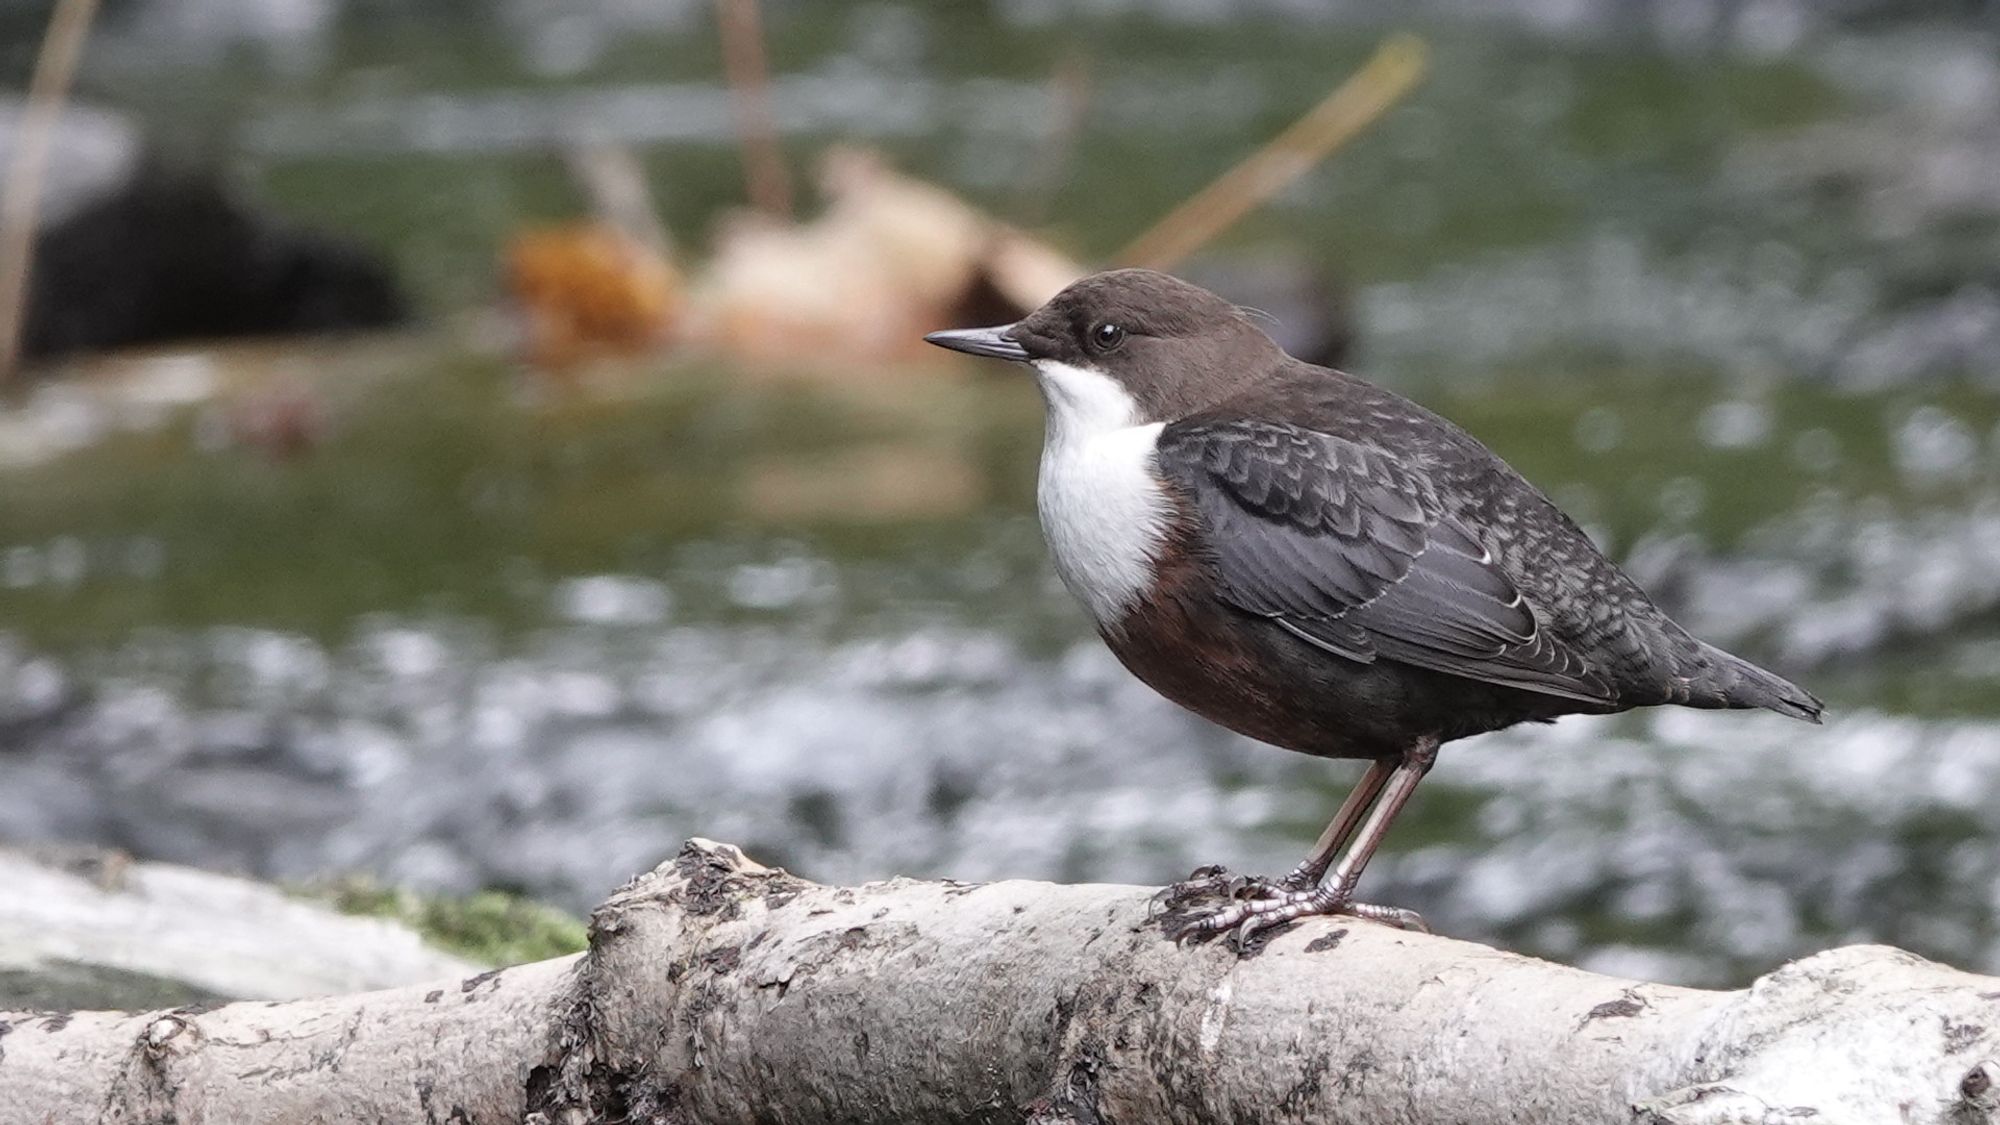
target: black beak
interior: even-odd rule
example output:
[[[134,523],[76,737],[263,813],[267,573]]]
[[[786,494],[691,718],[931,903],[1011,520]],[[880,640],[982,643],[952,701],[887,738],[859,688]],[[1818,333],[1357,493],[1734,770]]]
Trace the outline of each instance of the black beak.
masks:
[[[1010,324],[995,327],[938,331],[924,336],[925,341],[938,346],[971,355],[1003,359],[1018,362],[1028,362],[1029,353],[1017,342],[1006,335],[1014,326]]]

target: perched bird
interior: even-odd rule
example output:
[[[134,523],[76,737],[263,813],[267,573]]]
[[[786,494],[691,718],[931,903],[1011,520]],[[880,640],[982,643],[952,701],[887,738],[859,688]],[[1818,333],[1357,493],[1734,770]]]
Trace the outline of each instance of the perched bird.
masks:
[[[1358,876],[1446,742],[1531,721],[1665,704],[1705,708],[1761,708],[1817,723],[1822,703],[1795,684],[1693,637],[1670,619],[1542,493],[1466,431],[1405,398],[1348,374],[1288,357],[1242,310],[1204,290],[1158,272],[1122,269],[1080,279],[1017,324],[929,334],[931,344],[1031,366],[1047,404],[1047,425],[1038,484],[1038,511],[1056,569],[1125,667],[1169,699],[1224,727],[1277,746],[1323,757],[1366,759],[1371,764],[1305,860],[1280,883],[1237,881],[1231,897],[1189,924],[1190,933],[1253,932],[1306,914],[1345,913],[1420,926],[1412,913],[1353,901]]]

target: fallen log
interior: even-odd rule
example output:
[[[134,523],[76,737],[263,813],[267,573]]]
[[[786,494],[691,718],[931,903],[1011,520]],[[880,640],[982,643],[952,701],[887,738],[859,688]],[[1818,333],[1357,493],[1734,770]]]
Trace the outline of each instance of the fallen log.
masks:
[[[693,840],[678,858],[616,893],[594,914],[589,952],[433,985],[330,998],[154,1012],[0,1015],[0,1121],[167,1122],[673,1122],[1325,1122],[1394,1125],[1477,1122],[1641,1122],[1649,1125],[1963,1123],[1994,1120],[2000,1100],[2000,983],[1879,946],[1839,949],[1780,968],[1740,992],[1703,991],[1606,977],[1462,942],[1344,919],[1310,919],[1242,953],[1222,943],[1175,946],[1143,887],[893,881],[849,888],[820,886],[747,860],[733,847]]]

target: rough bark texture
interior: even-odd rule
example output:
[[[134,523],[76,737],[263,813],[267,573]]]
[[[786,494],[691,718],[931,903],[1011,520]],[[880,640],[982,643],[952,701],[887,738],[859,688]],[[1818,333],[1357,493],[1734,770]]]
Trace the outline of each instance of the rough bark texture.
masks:
[[[1741,992],[1700,991],[1609,978],[1460,942],[1325,918],[1287,928],[1243,956],[1220,944],[1179,948],[1165,939],[1145,888],[896,881],[853,888],[821,887],[747,861],[734,848],[694,841],[678,859],[615,894],[594,916],[590,953],[434,985],[336,998],[130,1015],[0,1015],[0,1122],[586,1122],[1325,1122],[1388,1125],[1519,1122],[1764,1123],[1962,1125],[2000,1119],[2000,980],[1961,973],[1888,948],[1845,948],[1783,967]]]

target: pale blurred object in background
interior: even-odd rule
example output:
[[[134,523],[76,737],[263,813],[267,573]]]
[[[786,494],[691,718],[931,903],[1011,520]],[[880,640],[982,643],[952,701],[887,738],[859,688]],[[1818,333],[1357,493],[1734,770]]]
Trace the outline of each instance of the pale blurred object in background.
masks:
[[[1031,309],[1086,271],[1061,253],[975,210],[948,191],[897,173],[875,152],[838,146],[823,154],[818,183],[826,207],[816,219],[793,226],[747,210],[724,218],[714,253],[694,287],[690,335],[697,345],[752,362],[831,362],[844,366],[904,360],[921,354],[923,333],[983,315],[1002,321]]]

